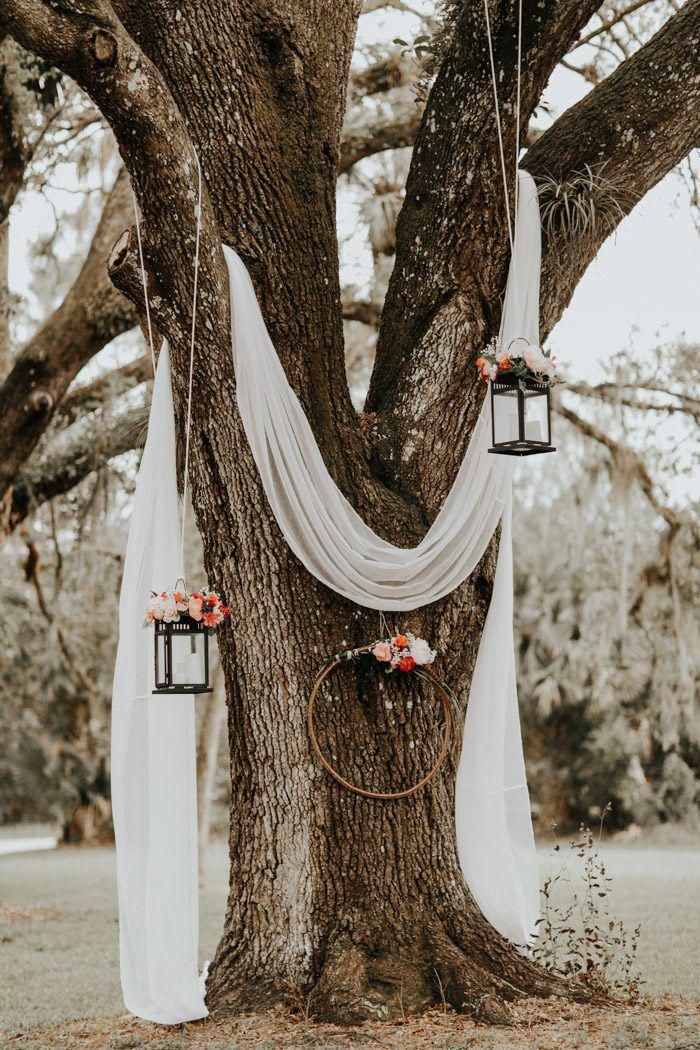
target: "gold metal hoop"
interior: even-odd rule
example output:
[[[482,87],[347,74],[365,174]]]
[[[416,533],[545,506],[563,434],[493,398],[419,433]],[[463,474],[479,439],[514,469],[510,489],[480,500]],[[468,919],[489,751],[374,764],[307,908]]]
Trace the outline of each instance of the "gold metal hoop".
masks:
[[[408,788],[398,792],[377,792],[358,787],[343,777],[331,764],[321,750],[314,726],[314,710],[317,697],[322,684],[340,664],[370,651],[376,643],[335,655],[324,666],[316,677],[307,707],[307,727],[313,751],[324,768],[335,781],[348,790],[363,797],[379,800],[395,800],[413,795],[429,783],[436,775],[444,764],[449,748],[452,732],[451,695],[447,687],[428,672],[422,669],[415,669],[410,672],[432,685],[437,690],[440,697],[444,721],[444,732],[441,750],[435,763],[429,772],[420,781]]]

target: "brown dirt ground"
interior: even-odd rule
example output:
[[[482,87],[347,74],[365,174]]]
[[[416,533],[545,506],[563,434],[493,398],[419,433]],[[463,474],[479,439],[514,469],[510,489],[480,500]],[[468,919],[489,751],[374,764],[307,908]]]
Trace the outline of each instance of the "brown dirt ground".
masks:
[[[526,1000],[513,1007],[516,1025],[510,1028],[494,1028],[463,1018],[449,1009],[433,1011],[399,1025],[366,1024],[352,1029],[314,1023],[285,1009],[219,1021],[208,1020],[171,1027],[158,1026],[125,1016],[70,1022],[25,1033],[0,1033],[1,1050],[129,1050],[133,1048],[156,1050],[184,1050],[189,1047],[216,1050],[335,1050],[348,1047],[387,1048],[394,1050],[460,1050],[473,1047],[482,1050],[558,1050],[571,1047],[588,1050],[700,1050],[700,1003],[674,997],[643,998],[638,1004],[613,1009],[541,1000]]]

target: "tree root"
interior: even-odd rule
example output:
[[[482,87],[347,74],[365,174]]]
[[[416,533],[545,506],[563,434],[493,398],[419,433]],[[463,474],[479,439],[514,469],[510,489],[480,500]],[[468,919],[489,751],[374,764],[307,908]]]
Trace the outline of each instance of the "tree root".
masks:
[[[437,1003],[448,1003],[455,1009],[485,1023],[510,1026],[514,1021],[507,1003],[530,995],[558,995],[576,997],[572,989],[513,950],[505,970],[477,951],[471,953],[456,944],[441,926],[404,939],[388,938],[386,929],[374,940],[366,930],[362,934],[344,932],[331,938],[320,975],[308,998],[308,1014],[320,1020],[352,1025],[370,1020],[397,1021]]]
[[[433,1005],[448,1004],[458,1011],[486,1024],[508,1026],[514,1023],[508,1003],[528,996],[590,999],[590,994],[543,969],[488,928],[492,943],[482,941],[478,924],[471,939],[458,940],[439,923],[425,927],[417,918],[415,923],[403,922],[398,930],[385,921],[368,923],[366,913],[361,921],[348,919],[327,941],[319,976],[310,991],[261,972],[255,980],[249,967],[245,980],[241,981],[242,960],[217,968],[208,983],[208,1004],[216,1017],[242,1011],[267,1009],[276,1002],[284,1001],[319,1021],[350,1025],[371,1021],[399,1022]]]

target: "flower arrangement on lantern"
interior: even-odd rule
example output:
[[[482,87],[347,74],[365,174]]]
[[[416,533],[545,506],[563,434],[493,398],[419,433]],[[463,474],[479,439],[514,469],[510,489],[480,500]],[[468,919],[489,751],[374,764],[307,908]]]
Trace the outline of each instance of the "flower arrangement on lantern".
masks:
[[[420,666],[426,666],[432,664],[437,654],[430,646],[426,640],[408,632],[404,634],[398,634],[390,638],[377,641],[370,651],[379,663],[386,664],[386,672],[391,673],[397,670],[407,673]]]
[[[165,623],[174,623],[189,619],[201,624],[208,629],[213,629],[220,625],[226,617],[230,616],[231,610],[229,606],[224,605],[220,597],[214,593],[187,592],[185,589],[164,591],[159,594],[153,591],[146,608],[144,626],[148,627],[155,621],[161,621]]]
[[[549,351],[530,343],[522,336],[511,342],[505,349],[498,338],[489,343],[475,363],[484,382],[495,379],[499,374],[506,373],[515,376],[519,380],[533,379],[541,385],[551,386],[564,380],[557,370],[556,357]],[[514,344],[525,344],[522,352],[512,353],[511,349]]]

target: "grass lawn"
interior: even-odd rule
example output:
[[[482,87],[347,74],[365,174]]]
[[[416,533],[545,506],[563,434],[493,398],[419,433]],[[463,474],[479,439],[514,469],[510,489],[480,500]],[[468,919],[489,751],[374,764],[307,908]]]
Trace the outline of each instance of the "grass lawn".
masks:
[[[196,1033],[189,1037],[149,1025],[151,1032],[159,1032],[158,1041],[147,1040],[137,1021],[125,1020],[118,975],[118,933],[113,849],[109,848],[66,848],[47,852],[0,856],[0,1032],[0,1046],[130,1046],[228,1046],[307,1046],[326,1047],[361,1044],[343,1042],[344,1034],[329,1030],[323,1038],[318,1031],[311,1042],[292,1042],[289,1017],[272,1017],[256,1043],[249,1025],[228,1031],[223,1042],[215,1041],[216,1025],[200,1026],[196,1032],[210,1032],[202,1043]],[[696,999],[700,996],[700,849],[635,844],[604,846],[607,867],[613,878],[612,913],[630,926],[642,923],[639,959],[646,994],[668,994]],[[227,866],[225,845],[213,845],[209,868],[210,888],[201,894],[201,958],[210,958],[217,943],[225,905]],[[676,1005],[660,1013],[669,1028],[668,1041],[654,1042],[640,1030],[642,1042],[631,1041],[629,1024],[622,1033],[609,1032],[602,1047],[658,1046],[700,1048],[699,1019]],[[412,1042],[407,1028],[400,1041],[378,1043],[368,1030],[361,1045],[465,1047],[472,1045],[468,1029],[454,1018],[446,1035],[444,1018],[436,1017],[427,1042]],[[538,1041],[493,1043],[479,1027],[479,1046],[548,1046],[554,1021],[540,1004],[531,1008],[548,1028]],[[117,1034],[99,1027],[67,1025],[68,1020],[103,1017],[107,1015],[118,1025]],[[58,1024],[61,1035],[78,1041],[53,1043],[48,1034],[31,1036],[31,1028]],[[587,1028],[571,1007],[571,1040]],[[593,1047],[594,1041],[552,1043],[552,1045]],[[525,1027],[532,1023],[527,1004],[521,1011]],[[451,1042],[455,1023],[461,1028],[460,1042]],[[546,849],[541,852],[544,871],[550,863]],[[577,879],[575,865],[570,865],[572,879]],[[415,1039],[424,1039],[418,1024]]]

